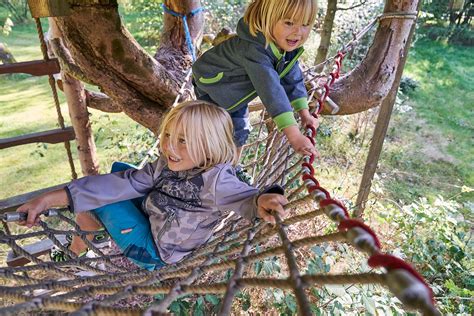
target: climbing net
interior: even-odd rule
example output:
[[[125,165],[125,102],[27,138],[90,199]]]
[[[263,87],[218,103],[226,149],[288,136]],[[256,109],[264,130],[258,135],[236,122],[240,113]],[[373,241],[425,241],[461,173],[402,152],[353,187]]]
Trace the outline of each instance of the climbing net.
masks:
[[[276,222],[274,226],[262,221],[246,223],[234,214],[230,214],[208,243],[177,264],[167,266],[155,271],[141,270],[129,263],[113,246],[99,249],[84,237],[92,232],[82,231],[64,210],[49,210],[37,231],[13,235],[6,223],[0,233],[0,243],[11,250],[10,254],[30,263],[22,266],[1,266],[0,273],[3,283],[0,287],[2,308],[0,314],[16,314],[22,312],[76,312],[88,314],[111,315],[159,314],[168,312],[170,305],[183,295],[190,295],[197,300],[204,294],[218,294],[222,296],[219,313],[227,315],[235,311],[238,293],[245,289],[260,289],[277,288],[293,292],[296,299],[299,314],[312,315],[311,305],[316,298],[310,295],[310,289],[330,285],[377,284],[388,288],[407,308],[416,310],[428,315],[438,315],[431,290],[421,276],[405,261],[381,252],[381,243],[373,230],[360,220],[351,218],[344,204],[332,197],[316,178],[315,156],[299,157],[291,148],[285,137],[274,129],[271,120],[262,108],[251,113],[254,118],[252,140],[244,149],[244,156],[248,158],[244,167],[253,176],[253,184],[260,187],[278,182],[285,187],[290,203],[286,206],[289,216],[284,219],[275,214]],[[307,268],[303,255],[308,248],[321,243],[346,243],[368,256],[368,265],[375,270],[366,273],[312,274],[304,272]],[[317,106],[313,115],[318,115],[329,94],[332,85],[339,76],[346,51],[342,50],[332,58],[333,66],[323,83],[310,90],[310,98],[316,97]],[[22,245],[32,238],[46,238],[72,258],[66,262],[52,263]],[[276,256],[286,263],[279,278],[259,277],[251,267]],[[63,244],[66,235],[80,236],[96,256],[77,257]],[[20,219],[18,213],[3,214],[4,223]],[[306,127],[306,136],[315,144],[316,130]],[[328,234],[314,227],[329,226]],[[71,269],[71,265],[82,270]],[[299,233],[304,227],[305,233]]]

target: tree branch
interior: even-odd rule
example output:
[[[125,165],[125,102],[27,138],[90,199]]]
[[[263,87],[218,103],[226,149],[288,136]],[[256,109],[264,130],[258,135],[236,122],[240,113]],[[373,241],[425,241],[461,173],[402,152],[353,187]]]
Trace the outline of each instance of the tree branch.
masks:
[[[56,38],[49,40],[54,54],[58,59],[61,69],[76,79],[91,84],[95,84],[89,80],[78,66],[74,62],[69,52],[62,42],[60,38]]]
[[[122,112],[121,106],[114,102],[105,94],[98,92],[94,92],[89,90],[85,90],[86,99],[86,103],[87,107],[90,107],[104,112],[113,113],[118,113]]]
[[[341,8],[337,7],[336,10],[341,11],[345,11],[349,10],[354,9],[361,6],[365,4],[367,0],[364,0],[364,1],[356,5],[346,8]]]

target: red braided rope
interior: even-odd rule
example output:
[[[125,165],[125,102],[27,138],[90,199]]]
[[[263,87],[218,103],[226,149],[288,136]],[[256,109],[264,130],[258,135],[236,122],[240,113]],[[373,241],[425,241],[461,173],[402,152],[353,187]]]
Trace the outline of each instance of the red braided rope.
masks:
[[[434,297],[433,293],[431,289],[422,276],[410,265],[401,259],[391,255],[378,253],[380,254],[375,254],[371,256],[368,260],[369,266],[374,268],[379,267],[383,267],[387,269],[387,270],[402,269],[409,272],[423,284],[428,289],[432,303],[434,304]]]
[[[307,184],[307,189],[309,193],[318,190],[324,193],[327,198],[319,202],[321,208],[331,204],[334,204],[342,208],[347,218],[341,221],[338,227],[339,230],[345,230],[355,227],[359,227],[363,229],[372,236],[378,249],[381,249],[381,244],[375,233],[370,227],[358,220],[351,219],[346,208],[341,202],[331,198],[330,193],[319,184],[314,175],[315,171],[312,165],[315,159],[315,154],[309,155],[308,162],[302,164],[302,168],[307,168],[309,171],[303,169],[302,180],[311,180],[315,184]],[[429,292],[433,305],[434,303],[434,298],[432,290],[422,277],[412,266],[400,259],[393,256],[379,253],[375,253],[367,260],[370,267],[384,267],[389,270],[394,269],[402,269],[409,272],[425,286]],[[340,75],[342,61],[345,55],[340,50],[334,60],[336,67],[330,74],[330,79],[323,85],[324,89],[324,94],[317,100],[319,107],[312,115],[317,118],[319,113],[322,111],[323,105],[330,92],[331,88],[335,81]],[[307,138],[315,145],[315,138],[318,132],[310,125],[306,126],[307,134]]]
[[[373,230],[367,225],[359,220],[355,219],[347,219],[341,221],[338,227],[338,230],[342,231],[343,230],[348,230],[355,227],[358,227],[363,229],[374,238],[374,241],[378,249],[381,249],[381,244],[377,236]]]

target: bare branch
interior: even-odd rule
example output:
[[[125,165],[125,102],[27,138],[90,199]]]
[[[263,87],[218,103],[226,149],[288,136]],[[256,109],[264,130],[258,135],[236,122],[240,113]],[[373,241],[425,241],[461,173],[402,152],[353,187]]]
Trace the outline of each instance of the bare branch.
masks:
[[[122,112],[122,108],[118,104],[113,102],[107,95],[99,92],[94,92],[89,90],[85,90],[86,98],[86,102],[87,106],[98,110],[110,113],[118,113]]]
[[[80,68],[75,64],[69,52],[62,42],[60,38],[54,38],[49,41],[54,54],[57,57],[61,67],[61,69],[73,77],[81,81],[86,82],[90,84],[95,84],[88,80],[87,78]]]
[[[341,8],[337,7],[336,10],[340,11],[344,11],[354,9],[361,6],[365,4],[367,0],[364,0],[364,1],[356,5],[346,8]]]

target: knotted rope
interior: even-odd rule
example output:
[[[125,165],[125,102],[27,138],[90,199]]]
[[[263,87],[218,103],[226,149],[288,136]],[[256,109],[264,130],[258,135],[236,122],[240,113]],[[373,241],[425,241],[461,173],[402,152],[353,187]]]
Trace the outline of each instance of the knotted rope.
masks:
[[[183,22],[183,26],[185,34],[185,38],[188,49],[191,54],[193,63],[196,59],[194,46],[192,42],[192,38],[190,33],[189,28],[187,21],[188,17],[192,17],[203,10],[203,8],[199,7],[193,10],[186,14],[182,14],[174,11],[169,8],[163,3],[162,6],[164,12],[176,17],[181,18]]]

